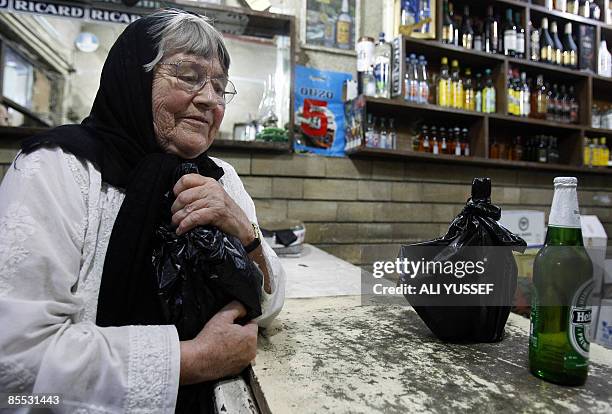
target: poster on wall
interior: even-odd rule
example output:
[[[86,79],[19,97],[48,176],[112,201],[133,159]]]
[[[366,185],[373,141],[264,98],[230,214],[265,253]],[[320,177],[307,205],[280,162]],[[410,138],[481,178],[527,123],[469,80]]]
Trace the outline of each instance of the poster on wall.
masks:
[[[358,18],[359,14],[360,0],[305,0],[304,23],[302,31],[302,37],[305,47],[337,49],[349,51],[354,51],[355,47],[355,37],[358,32]]]
[[[294,103],[295,115],[294,148],[296,152],[308,152],[328,156],[345,156],[345,118],[344,103],[342,99],[343,84],[347,80],[352,78],[351,74],[347,73],[328,71],[296,65],[295,70],[295,99]]]

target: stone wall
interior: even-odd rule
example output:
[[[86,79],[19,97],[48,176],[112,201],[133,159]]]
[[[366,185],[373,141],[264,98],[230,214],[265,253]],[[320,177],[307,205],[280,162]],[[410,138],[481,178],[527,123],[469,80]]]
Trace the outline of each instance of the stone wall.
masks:
[[[317,156],[293,154],[272,155],[268,154],[220,151],[213,151],[212,155],[225,159],[235,167],[255,202],[260,221],[289,218],[303,221],[306,225],[306,240],[333,254],[359,265],[367,265],[376,260],[391,259],[396,256],[401,243],[431,239],[444,233],[453,217],[460,211],[469,195],[471,179],[477,176],[490,176],[493,183],[493,202],[506,209],[533,209],[548,212],[552,199],[552,178],[558,174],[533,170],[502,169],[438,163],[376,159],[330,158]],[[608,174],[584,174],[579,177],[579,199],[582,214],[595,214],[600,218],[608,234],[612,237],[612,180]],[[4,174],[15,154],[17,142],[9,143],[3,141],[0,151],[0,174]]]
[[[548,215],[552,198],[552,180],[557,174],[532,170],[502,169],[439,163],[375,159],[329,158],[305,155],[281,155],[245,154],[218,151],[213,154],[232,163],[242,178],[246,188],[253,198],[261,221],[286,218],[304,220],[307,230],[307,241],[355,264],[369,264],[375,260],[395,258],[400,243],[430,239],[443,234],[454,216],[460,211],[469,195],[472,177],[491,176],[493,184],[493,201],[504,209],[531,209],[543,211]],[[612,236],[612,181],[608,175],[584,174],[579,176],[579,195],[582,214],[597,214],[604,225],[608,234]]]

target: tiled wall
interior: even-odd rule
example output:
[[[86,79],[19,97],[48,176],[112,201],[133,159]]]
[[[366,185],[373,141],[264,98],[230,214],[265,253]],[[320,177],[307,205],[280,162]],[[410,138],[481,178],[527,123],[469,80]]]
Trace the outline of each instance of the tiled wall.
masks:
[[[506,209],[536,209],[548,212],[552,198],[552,179],[556,174],[542,171],[492,168],[425,162],[337,158],[302,155],[275,155],[217,151],[212,154],[232,163],[242,178],[246,188],[255,201],[260,221],[288,218],[305,221],[307,229],[307,241],[356,264],[369,264],[374,261],[394,258],[402,242],[426,240],[443,234],[451,220],[461,209],[469,195],[472,177],[490,176],[493,183],[493,202]],[[612,240],[612,176],[599,174],[586,174],[579,177],[579,195],[582,214],[598,214]],[[15,153],[14,149],[0,149],[0,174],[4,173]]]

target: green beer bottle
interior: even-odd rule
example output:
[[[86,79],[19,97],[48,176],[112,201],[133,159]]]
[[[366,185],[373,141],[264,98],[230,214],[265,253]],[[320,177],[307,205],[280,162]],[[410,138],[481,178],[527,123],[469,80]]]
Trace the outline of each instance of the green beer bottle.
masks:
[[[529,364],[531,373],[538,377],[551,382],[567,385],[581,385],[586,381],[588,370],[589,340],[589,330],[591,318],[591,308],[586,304],[592,289],[592,264],[583,244],[576,188],[578,179],[572,177],[556,177],[554,181],[554,193],[544,247],[539,252],[535,260],[533,277],[534,289],[532,300],[529,348]]]

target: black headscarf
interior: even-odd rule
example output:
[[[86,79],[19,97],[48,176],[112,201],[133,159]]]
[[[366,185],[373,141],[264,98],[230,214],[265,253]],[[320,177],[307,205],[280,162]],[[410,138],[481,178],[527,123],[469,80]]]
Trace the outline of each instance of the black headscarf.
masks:
[[[79,125],[64,125],[26,140],[22,143],[23,153],[29,153],[43,146],[59,146],[64,150],[94,163],[100,169],[103,182],[125,190],[125,197],[113,227],[105,260],[99,296],[96,323],[100,326],[112,326],[164,324],[156,292],[151,261],[153,232],[160,219],[164,193],[171,189],[175,169],[183,160],[176,156],[164,153],[157,143],[154,132],[152,110],[152,71],[146,73],[143,66],[153,60],[157,54],[154,40],[148,30],[160,17],[149,16],[140,19],[129,25],[119,37],[109,52],[101,74],[100,86],[89,117]],[[218,179],[223,175],[223,170],[204,153],[192,161],[197,164],[200,174]]]

